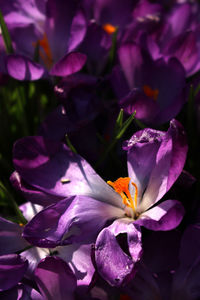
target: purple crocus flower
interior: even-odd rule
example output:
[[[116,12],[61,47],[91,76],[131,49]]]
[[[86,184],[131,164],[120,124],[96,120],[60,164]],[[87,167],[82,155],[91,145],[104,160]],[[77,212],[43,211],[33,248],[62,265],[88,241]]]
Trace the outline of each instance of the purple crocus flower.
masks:
[[[76,278],[69,267],[66,262],[61,259],[57,257],[47,257],[39,263],[35,271],[35,276],[36,282],[44,298],[44,299],[53,300],[53,299],[64,300],[64,299],[71,300],[75,299],[74,296],[74,292],[76,288]]]
[[[173,278],[172,291],[172,300],[176,299],[193,300],[200,298],[200,289],[199,291],[200,285],[199,281],[200,267],[200,257],[199,252],[200,242],[199,238],[200,232],[200,228],[199,224],[190,224],[186,229],[183,234],[182,241],[181,239],[180,249],[178,257],[179,261],[179,265],[177,268]]]
[[[175,58],[171,58],[167,63],[161,58],[157,60],[152,60],[148,52],[137,45],[132,43],[121,45],[118,52],[121,69],[115,67],[112,77],[112,85],[119,99],[119,105],[129,114],[133,113],[136,109],[136,117],[144,123],[154,125],[154,126],[162,124],[168,121],[177,115],[185,102],[183,90],[185,86],[185,72],[180,62]]]
[[[41,5],[36,1],[25,1],[17,0],[14,6],[11,1],[0,3],[0,7],[3,12],[4,16],[14,42],[15,50],[15,54],[11,54],[6,57],[5,62],[8,74],[19,80],[35,80],[45,76],[48,69],[49,74],[55,76],[66,76],[71,74],[80,70],[85,63],[86,59],[85,55],[78,52],[74,52],[75,48],[79,45],[85,35],[86,29],[86,21],[82,12],[79,8],[78,2],[62,1],[41,1]],[[32,61],[36,45],[39,45],[39,63]],[[17,30],[21,33],[16,35]],[[21,42],[22,38],[23,33],[23,42]]]
[[[199,3],[196,2],[192,3],[183,3],[174,5],[170,11],[164,15],[162,22],[163,23],[161,27],[151,35],[147,37],[147,41],[148,47],[154,59],[162,57],[167,61],[168,61],[170,57],[175,57],[181,62],[185,69],[187,77],[192,75],[198,71],[200,67],[199,60]]]
[[[132,282],[124,289],[124,293],[137,300],[142,300],[148,297],[147,299],[162,299],[166,300],[170,299],[174,300],[178,299],[189,300],[194,300],[199,299],[200,294],[199,289],[200,286],[199,281],[200,268],[199,241],[200,228],[198,224],[190,224],[185,230],[182,235],[179,231],[165,232],[164,234],[160,232],[152,232],[148,237],[144,239],[144,253],[142,261],[138,267],[138,273]]]
[[[88,18],[93,19],[99,24],[101,24],[107,32],[112,33],[114,29],[114,27],[119,26],[117,27],[122,28],[126,26],[132,21],[133,15],[133,11],[138,1],[130,0],[124,0],[126,1],[118,0],[97,0],[93,1],[89,0],[85,0],[83,1],[84,5],[83,6],[87,12]]]
[[[18,250],[29,244],[24,240],[22,242],[22,238],[19,234],[19,230],[20,226],[8,221],[1,218],[1,228],[0,232],[1,238],[1,244],[0,269],[0,299],[21,299],[22,295],[28,299],[30,297],[34,300],[42,300],[41,295],[33,288],[21,282],[25,276],[27,271],[28,265],[28,260],[21,255],[13,253],[13,252]],[[14,227],[18,229],[14,234]],[[10,237],[10,242],[8,241]],[[11,253],[12,249],[14,251]]]
[[[4,255],[0,256],[0,292],[11,288],[15,286],[21,280],[25,273],[28,266],[28,261],[20,256],[21,255],[13,254],[6,254],[8,255]]]
[[[41,137],[28,137],[17,142],[14,149],[14,163],[16,169],[25,182],[44,193],[65,198],[47,207],[36,215],[25,227],[23,236],[32,244],[42,247],[53,247],[73,243],[85,243],[95,242],[95,263],[100,274],[112,285],[120,285],[129,280],[135,271],[135,264],[141,257],[141,238],[140,225],[152,230],[170,230],[178,226],[184,214],[184,210],[180,202],[173,200],[167,200],[158,204],[157,203],[171,187],[182,171],[185,162],[187,147],[185,133],[182,127],[177,121],[172,120],[168,131],[164,132],[148,129],[137,132],[124,146],[128,154],[128,173],[129,177],[121,178],[113,182],[104,182],[84,159],[70,151],[65,145],[48,141]],[[127,234],[128,247],[130,256],[123,252],[115,238],[121,233]],[[106,222],[114,220],[110,226],[106,227]]]
[[[38,265],[42,260],[49,261],[49,254],[58,256],[54,265],[58,264],[57,269],[59,269],[59,264],[63,265],[63,268],[67,270],[68,277],[76,278],[76,284],[81,293],[85,293],[92,279],[94,272],[94,268],[91,259],[91,244],[83,245],[71,245],[63,247],[59,247],[52,249],[37,247],[29,244],[22,236],[24,226],[12,222],[2,218],[0,218],[0,234],[1,238],[0,251],[0,261],[2,257],[2,263],[0,263],[2,269],[0,281],[1,287],[7,290],[9,287],[9,293],[17,293],[17,289],[27,289],[29,286],[15,286],[20,281],[22,277],[31,281],[35,280],[34,274],[38,267]],[[42,206],[36,205],[28,202],[19,207],[27,221],[30,221],[35,214],[42,210]],[[58,288],[57,283],[51,287],[47,285],[47,288],[54,292]],[[27,293],[31,293],[34,291],[28,289]],[[20,252],[20,256],[14,253],[16,252]],[[51,276],[58,276],[52,272]],[[67,288],[71,294],[70,286]],[[45,266],[50,268],[49,263]],[[3,267],[8,264],[7,268]],[[55,273],[57,272],[55,265]],[[9,271],[13,268],[13,272]],[[14,291],[10,291],[13,287]]]

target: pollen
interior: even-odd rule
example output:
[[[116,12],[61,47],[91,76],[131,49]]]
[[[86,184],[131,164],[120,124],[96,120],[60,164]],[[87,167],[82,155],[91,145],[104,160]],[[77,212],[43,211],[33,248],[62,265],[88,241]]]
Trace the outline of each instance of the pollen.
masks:
[[[110,35],[114,33],[115,32],[117,28],[111,24],[107,23],[108,24],[105,24],[102,26],[105,31]]]
[[[153,99],[155,101],[156,101],[158,97],[159,91],[158,89],[153,89],[148,85],[144,85],[143,88],[143,90],[146,96]]]
[[[131,182],[135,189],[135,193],[134,198],[133,200],[129,190],[130,177],[125,177],[123,178],[121,177],[116,180],[117,181],[111,182],[113,181],[107,181],[108,184],[122,197],[123,203],[124,204],[128,207],[131,207],[134,212],[137,205],[137,200],[138,190],[137,185],[133,182]]]

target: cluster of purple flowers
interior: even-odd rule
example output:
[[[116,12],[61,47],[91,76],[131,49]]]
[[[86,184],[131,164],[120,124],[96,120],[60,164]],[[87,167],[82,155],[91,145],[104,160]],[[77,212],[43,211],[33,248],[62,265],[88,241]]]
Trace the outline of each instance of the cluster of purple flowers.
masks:
[[[200,207],[199,203],[200,173],[199,155],[200,107],[200,5],[199,1],[175,0],[167,1],[145,0],[0,0],[0,83],[3,96],[12,84],[19,93],[25,90],[24,99],[27,104],[31,98],[30,86],[39,96],[52,94],[56,103],[45,114],[36,132],[27,129],[27,134],[16,137],[13,149],[13,168],[9,180],[11,193],[16,193],[19,205],[18,214],[12,221],[13,213],[1,213],[0,222],[0,299],[21,300],[112,300],[200,300]],[[0,191],[5,189],[0,177]]]

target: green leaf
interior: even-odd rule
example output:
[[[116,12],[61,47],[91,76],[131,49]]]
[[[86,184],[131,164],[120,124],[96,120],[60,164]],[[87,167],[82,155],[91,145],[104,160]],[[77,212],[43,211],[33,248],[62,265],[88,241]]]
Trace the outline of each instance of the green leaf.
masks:
[[[117,40],[118,30],[118,26],[112,36],[112,44],[109,54],[109,60],[111,67],[115,58],[117,46]]]
[[[76,154],[77,154],[77,150],[75,148],[72,144],[67,134],[66,133],[65,137],[67,145],[70,149],[70,150]]]
[[[123,124],[121,128],[115,138],[118,139],[120,139],[123,135],[132,122],[135,117],[136,111],[123,123]]]
[[[115,125],[114,133],[116,136],[116,134],[122,126],[123,122],[123,109],[121,109],[117,118]]]
[[[12,43],[8,29],[6,24],[4,20],[4,18],[0,10],[0,25],[3,38],[5,44],[6,50],[8,54],[14,53],[13,46],[12,48]]]
[[[0,188],[6,196],[9,202],[10,206],[14,209],[19,222],[19,223],[26,224],[27,222],[27,221],[24,217],[17,204],[12,195],[1,181],[0,182]]]
[[[142,129],[146,129],[144,128],[148,127],[139,120],[135,118],[134,120],[138,127]]]
[[[200,84],[199,84],[194,91],[194,94],[196,97],[199,92],[200,90]]]
[[[114,133],[114,137],[112,138],[111,142],[107,147],[99,160],[96,164],[95,166],[96,168],[105,160],[116,144],[117,142],[123,135],[133,120],[135,116],[136,112],[136,110],[121,126],[118,131]],[[123,110],[121,110],[116,121],[116,123],[115,127],[122,123],[123,114]]]

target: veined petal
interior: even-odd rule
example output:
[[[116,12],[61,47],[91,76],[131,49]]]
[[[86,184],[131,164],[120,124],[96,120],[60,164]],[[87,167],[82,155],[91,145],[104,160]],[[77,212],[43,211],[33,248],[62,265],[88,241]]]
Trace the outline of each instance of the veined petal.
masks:
[[[34,62],[27,57],[21,55],[13,54],[8,56],[7,55],[6,61],[7,69],[10,76],[18,80],[37,80],[41,78],[45,75],[45,69],[39,64]]]
[[[79,71],[84,65],[86,61],[86,55],[78,52],[72,52],[70,53],[69,53],[62,58],[54,65],[50,71],[50,75],[56,76],[60,76],[62,77],[67,76]]]
[[[138,199],[140,203],[142,195],[148,184],[149,179],[153,168],[154,168],[156,161],[156,155],[161,144],[163,139],[164,133],[153,129],[146,128],[146,129],[137,132],[132,136],[130,140],[126,141],[123,146],[123,150],[127,150],[127,160],[128,172],[129,176],[134,183],[138,186]]]
[[[147,128],[135,133],[130,140],[125,143],[123,148],[128,151],[128,172],[130,179],[138,185],[138,211],[142,212],[146,210],[155,203],[160,200],[163,196],[171,187],[182,171],[185,161],[188,147],[187,144],[185,131],[180,123],[173,119],[170,123],[170,127],[167,132],[158,131],[156,130]]]
[[[68,47],[68,51],[70,52],[76,48],[83,40],[85,36],[87,29],[87,22],[85,16],[81,10],[79,10],[74,17],[72,21],[72,25],[71,25],[69,42]]]
[[[106,222],[108,220],[123,216],[124,212],[123,210],[114,206],[95,200],[95,199],[83,196],[78,196],[72,197],[60,201],[46,208],[35,216],[25,227],[23,235],[31,244],[41,247],[53,248],[59,245],[63,245],[75,242],[94,242],[95,238]]]
[[[67,147],[67,146],[59,142],[49,140],[42,137],[26,137],[16,142],[14,148],[14,164],[16,169],[22,178],[30,185],[43,191],[48,194],[61,197],[68,197],[72,195],[85,195],[110,204],[123,208],[121,197],[117,194],[114,191],[95,171],[82,157],[71,152]]]
[[[152,205],[161,199],[174,183],[182,171],[185,163],[188,147],[187,143],[186,134],[181,124],[175,120],[170,121],[170,127],[165,135],[157,153],[156,154],[156,158],[155,165],[151,173],[147,188],[144,194],[142,202],[142,210],[145,210]]]
[[[134,222],[137,224],[145,227],[148,229],[158,231],[156,230],[161,230],[165,231],[166,230],[170,230],[176,228],[180,223],[181,222],[184,215],[184,209],[182,205],[179,201],[173,200],[167,200],[141,214],[141,216]]]
[[[35,272],[35,278],[38,286],[44,298],[50,300],[56,300],[54,299],[61,300],[65,299],[68,300],[74,300],[73,294],[76,288],[76,279],[74,275],[69,267],[66,262],[61,259],[57,257],[48,257],[41,261],[38,266]]]
[[[64,198],[65,197],[61,197],[47,193],[44,192],[33,187],[25,182],[21,177],[18,172],[14,171],[11,175],[10,180],[14,188],[22,194],[25,198],[26,199],[32,203],[41,206],[47,206],[60,200]]]
[[[141,235],[140,228],[136,225],[131,220],[125,219],[120,219],[113,222],[110,226],[103,229],[97,238],[95,246],[95,260],[98,272],[110,284],[114,286],[120,286],[126,283],[134,276],[135,272],[135,264],[140,258],[142,253],[141,240]],[[131,256],[125,253],[120,246],[117,241],[116,236],[121,233],[126,233],[127,235],[128,249]]]

